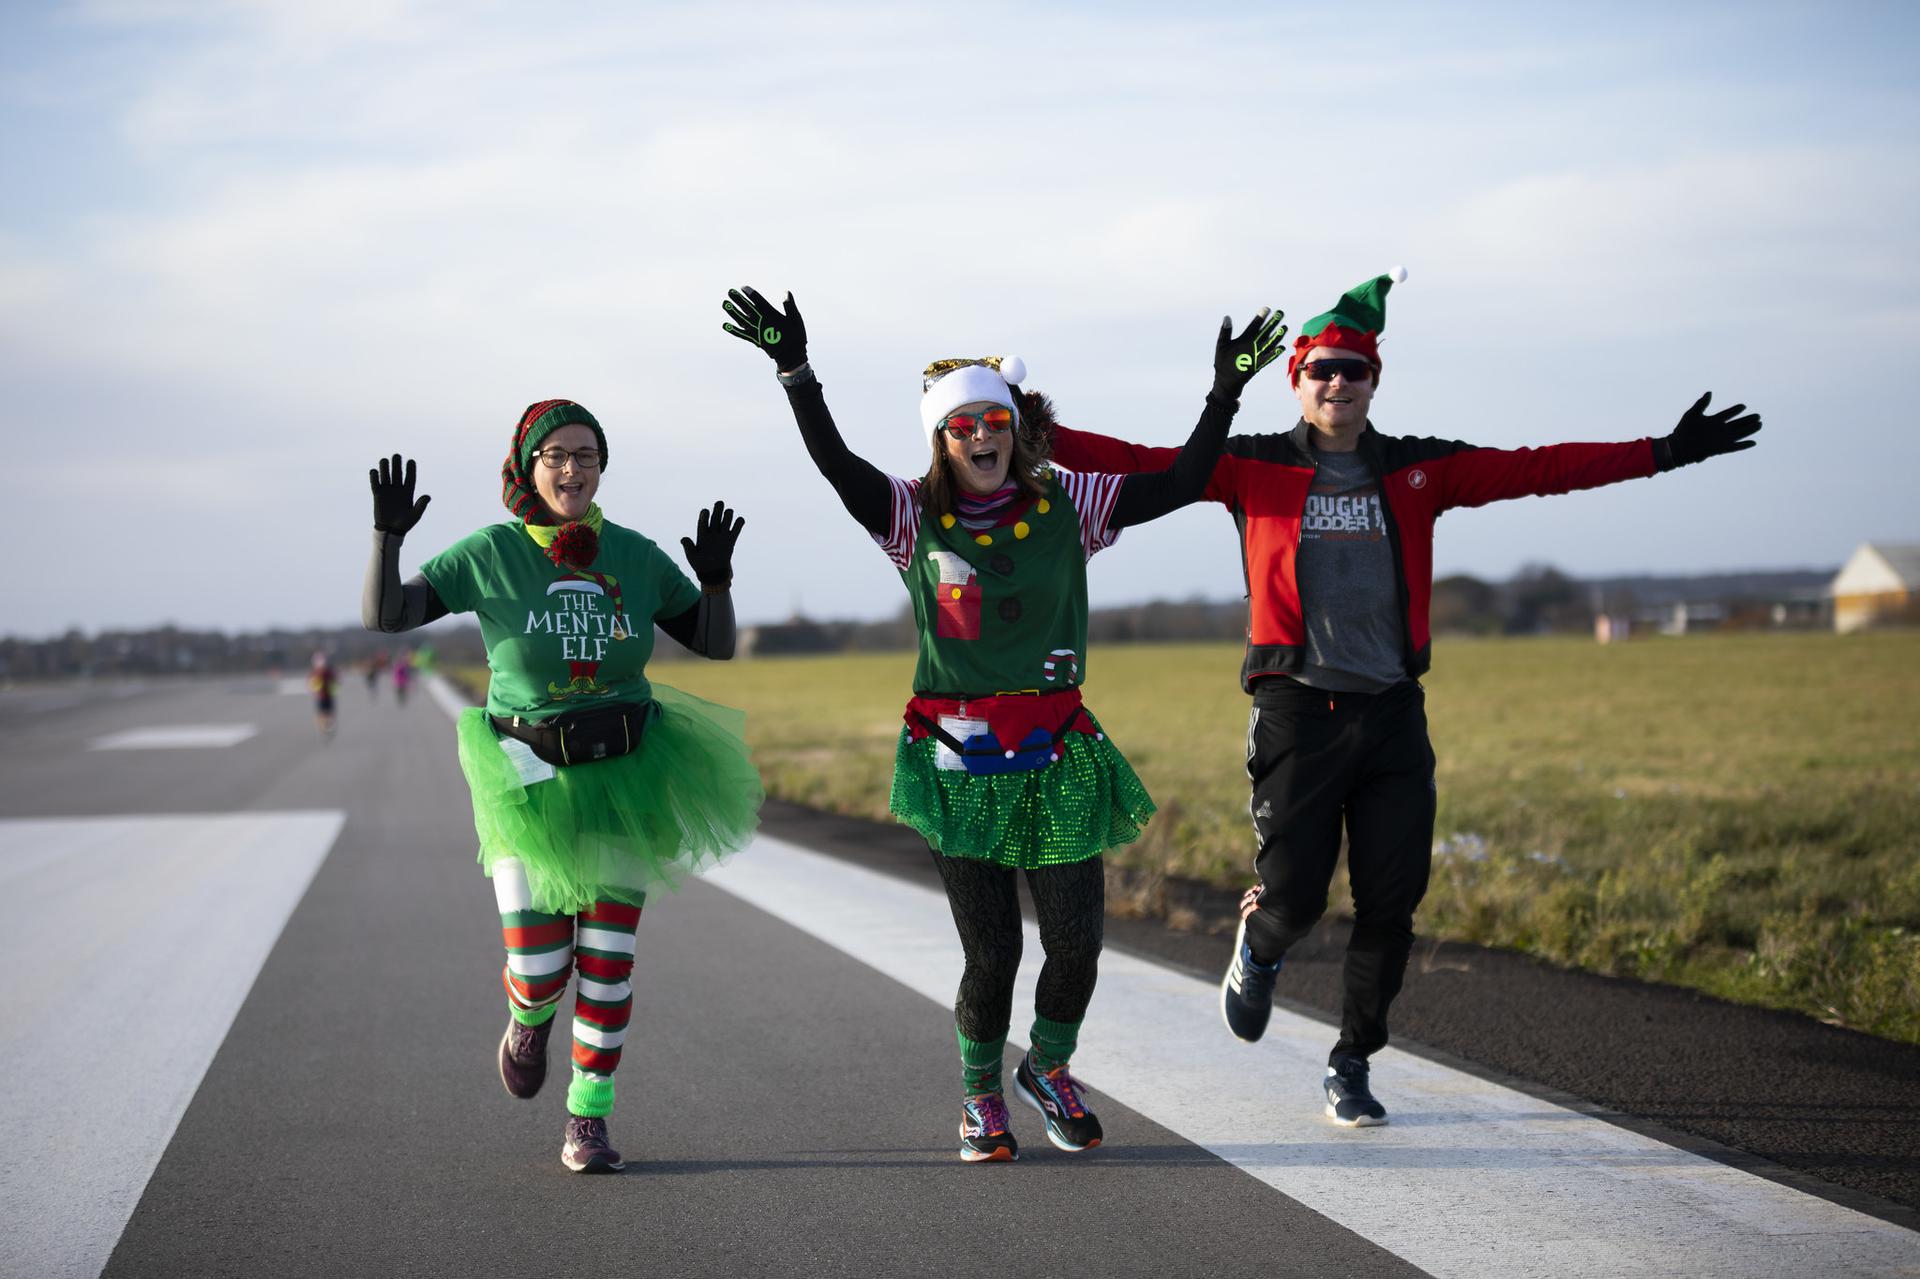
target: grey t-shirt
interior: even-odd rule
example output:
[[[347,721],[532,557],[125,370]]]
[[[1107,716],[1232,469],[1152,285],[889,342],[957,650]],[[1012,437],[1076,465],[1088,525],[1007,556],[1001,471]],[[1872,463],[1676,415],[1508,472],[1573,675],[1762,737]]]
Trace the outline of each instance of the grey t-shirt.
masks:
[[[1311,687],[1344,692],[1376,692],[1406,679],[1394,563],[1375,477],[1357,452],[1315,452],[1318,468],[1303,515],[1296,570],[1306,632],[1305,667],[1295,678]]]

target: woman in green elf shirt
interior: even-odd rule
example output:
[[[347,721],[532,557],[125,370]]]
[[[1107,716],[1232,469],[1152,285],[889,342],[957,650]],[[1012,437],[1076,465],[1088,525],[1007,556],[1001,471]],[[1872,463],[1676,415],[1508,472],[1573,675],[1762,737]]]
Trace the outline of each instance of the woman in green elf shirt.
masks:
[[[1067,1069],[1096,980],[1104,911],[1103,850],[1136,839],[1155,808],[1140,781],[1082,702],[1087,626],[1086,561],[1128,527],[1199,499],[1220,453],[1245,383],[1283,350],[1284,325],[1263,310],[1237,339],[1224,320],[1216,343],[1213,385],[1198,423],[1171,470],[1127,476],[1055,472],[1045,456],[1052,409],[1045,397],[1019,389],[1026,372],[1017,357],[940,361],[925,370],[920,415],[930,453],[923,478],[892,478],[848,451],[834,424],[806,355],[805,327],[790,294],[778,309],[751,288],[729,292],[725,329],[773,357],[807,449],[848,510],[890,557],[910,595],[919,629],[919,658],[896,754],[890,809],[927,839],[942,877],[966,957],[955,1011],[964,1085],[960,1157],[971,1162],[1017,1158],[1002,1091],[1002,1066],[1022,937],[1015,872],[1025,871],[1046,956],[1039,978],[1029,1048],[1015,1073],[1015,1093],[1043,1114],[1051,1143],[1075,1152],[1100,1144],[1103,1130]]]
[[[431,559],[406,583],[398,577],[398,548],[431,499],[414,497],[415,464],[396,455],[371,472],[375,531],[362,615],[367,627],[397,633],[457,611],[478,615],[491,675],[486,708],[463,711],[457,726],[460,760],[470,786],[482,865],[493,880],[508,954],[504,976],[510,1019],[498,1050],[499,1075],[511,1095],[530,1099],[546,1079],[548,1036],[572,972],[578,970],[564,1163],[575,1172],[612,1172],[624,1167],[605,1127],[631,1008],[635,928],[648,891],[711,864],[749,841],[764,792],[742,740],[743,714],[649,682],[645,672],[656,625],[697,654],[723,660],[732,656],[731,554],[743,522],[720,502],[698,516],[696,537],[681,542],[697,586],[648,537],[605,519],[594,499],[608,459],[606,436],[591,412],[569,400],[546,400],[527,407],[518,423],[502,470],[504,503],[515,519],[480,529]]]

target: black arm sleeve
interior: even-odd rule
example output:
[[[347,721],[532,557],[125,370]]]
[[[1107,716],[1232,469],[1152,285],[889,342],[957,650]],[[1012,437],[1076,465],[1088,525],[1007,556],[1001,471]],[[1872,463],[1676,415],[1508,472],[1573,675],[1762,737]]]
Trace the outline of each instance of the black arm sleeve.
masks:
[[[1232,420],[1239,407],[1238,401],[1221,401],[1209,392],[1201,416],[1171,468],[1161,471],[1127,474],[1117,495],[1109,527],[1116,529],[1150,521],[1201,498],[1222,451]]]
[[[730,591],[703,592],[698,603],[680,614],[658,620],[657,626],[671,638],[694,653],[715,660],[730,660],[735,654],[736,632],[734,613]]]
[[[425,578],[418,574],[403,584],[398,577],[398,557],[403,535],[374,530],[372,552],[363,585],[362,618],[366,629],[394,633],[411,630],[447,615],[449,611]]]
[[[890,530],[892,511],[892,487],[883,473],[848,449],[834,423],[817,380],[811,379],[788,388],[787,394],[808,453],[821,474],[832,484],[849,514],[872,535],[885,536]]]

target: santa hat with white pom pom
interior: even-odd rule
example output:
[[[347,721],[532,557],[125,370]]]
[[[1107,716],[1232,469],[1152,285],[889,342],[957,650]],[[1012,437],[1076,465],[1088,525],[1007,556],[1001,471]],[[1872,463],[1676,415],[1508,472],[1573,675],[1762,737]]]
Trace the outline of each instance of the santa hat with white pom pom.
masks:
[[[1378,370],[1380,366],[1377,344],[1385,325],[1385,300],[1390,287],[1407,279],[1405,266],[1395,266],[1388,273],[1377,276],[1347,291],[1329,311],[1309,320],[1301,327],[1289,365],[1289,379],[1297,383],[1299,366],[1311,350],[1323,347],[1347,350],[1364,357]]]
[[[923,397],[920,408],[924,431],[930,445],[941,422],[961,406],[974,403],[1000,404],[1013,410],[1016,427],[1020,417],[1016,387],[1027,377],[1024,362],[1017,356],[992,356],[975,359],[951,359],[937,361],[927,367],[923,375]]]

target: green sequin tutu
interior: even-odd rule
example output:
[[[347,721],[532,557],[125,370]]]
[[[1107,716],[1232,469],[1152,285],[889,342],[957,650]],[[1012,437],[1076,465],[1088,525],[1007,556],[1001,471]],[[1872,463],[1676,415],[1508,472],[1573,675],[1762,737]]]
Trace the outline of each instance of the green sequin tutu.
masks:
[[[1076,732],[1065,735],[1058,761],[1030,771],[979,775],[935,767],[936,739],[928,735],[915,742],[904,727],[898,741],[889,810],[945,855],[979,859],[1022,870],[1078,862],[1136,840],[1157,808],[1141,781],[1110,740]]]
[[[536,911],[575,914],[599,899],[641,904],[649,890],[673,886],[688,873],[698,873],[743,847],[753,837],[765,791],[742,738],[746,714],[655,683],[652,690],[661,710],[648,726],[638,750],[609,760],[558,768],[552,778],[525,785],[482,708],[463,710],[458,722],[459,757],[471,791],[481,866],[490,877],[497,862],[512,857],[524,865]]]

